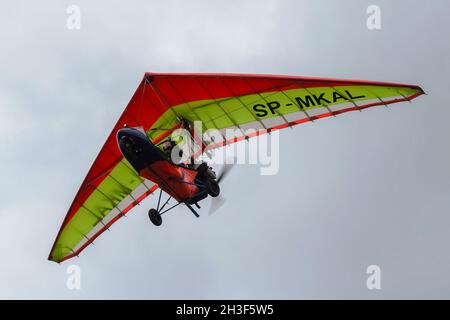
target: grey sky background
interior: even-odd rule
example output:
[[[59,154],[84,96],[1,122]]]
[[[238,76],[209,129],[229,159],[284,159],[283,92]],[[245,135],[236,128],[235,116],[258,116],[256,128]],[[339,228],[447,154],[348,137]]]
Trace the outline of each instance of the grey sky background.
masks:
[[[0,1],[0,196],[0,298],[290,298],[450,298],[450,207],[449,96],[450,60],[449,30],[450,3],[444,0],[422,1],[217,1]],[[176,72],[241,72],[323,76],[401,82],[421,85],[429,95],[388,109],[381,107],[298,126],[280,133],[280,172],[274,176],[260,176],[258,166],[236,166],[221,188],[228,202],[212,217],[204,208],[201,219],[196,219],[183,207],[166,216],[161,229],[150,224],[146,212],[157,200],[151,196],[85,250],[80,257],[59,265],[45,260],[63,218],[81,182],[104,141],[132,95],[145,71]],[[374,3],[382,7],[382,31],[369,31],[366,27],[366,7]],[[66,267],[78,263],[82,272],[82,290],[73,292],[66,288]],[[382,290],[370,292],[366,287],[366,268],[373,263],[382,269]],[[81,30],[71,31],[66,28],[66,7],[72,3],[81,7]]]

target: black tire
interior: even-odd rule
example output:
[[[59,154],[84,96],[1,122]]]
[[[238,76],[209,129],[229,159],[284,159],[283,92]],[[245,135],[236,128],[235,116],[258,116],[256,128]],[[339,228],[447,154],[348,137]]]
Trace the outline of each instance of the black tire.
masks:
[[[205,183],[205,187],[207,192],[211,197],[215,197],[219,196],[220,192],[220,187],[217,181],[212,179],[208,179],[203,183]]]
[[[158,211],[155,209],[150,209],[148,213],[150,219],[152,223],[156,226],[160,226],[162,223],[162,218]]]

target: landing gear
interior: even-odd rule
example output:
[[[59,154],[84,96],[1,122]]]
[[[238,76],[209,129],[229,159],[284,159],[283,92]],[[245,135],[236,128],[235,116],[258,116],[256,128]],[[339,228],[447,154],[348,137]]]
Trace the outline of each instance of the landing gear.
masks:
[[[160,214],[157,210],[152,208],[152,209],[149,210],[148,214],[151,221],[155,226],[160,226],[162,223],[162,218]]]
[[[216,180],[208,178],[205,182],[204,182],[207,193],[212,197],[216,197],[219,196],[220,192],[220,188],[218,183]]]
[[[157,209],[153,208],[149,210],[148,215],[152,223],[156,226],[160,226],[162,223],[162,215],[176,207],[183,202],[179,202],[164,210],[169,201],[172,197],[169,197],[162,206],[160,206],[161,202],[162,189],[160,189],[160,191],[158,201]]]

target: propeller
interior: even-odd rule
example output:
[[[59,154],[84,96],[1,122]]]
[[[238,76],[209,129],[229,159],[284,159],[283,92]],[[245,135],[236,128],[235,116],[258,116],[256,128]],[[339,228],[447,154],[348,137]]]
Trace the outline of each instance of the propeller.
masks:
[[[217,178],[217,182],[219,183],[228,175],[232,168],[233,168],[234,164],[228,164],[224,165],[220,173]]]
[[[219,193],[219,197],[212,198],[210,209],[209,211],[209,215],[211,215],[217,211],[226,201],[224,197],[220,194]],[[217,182],[220,184],[230,172],[234,165],[234,161],[232,164],[226,164],[223,166],[221,171],[217,177]]]

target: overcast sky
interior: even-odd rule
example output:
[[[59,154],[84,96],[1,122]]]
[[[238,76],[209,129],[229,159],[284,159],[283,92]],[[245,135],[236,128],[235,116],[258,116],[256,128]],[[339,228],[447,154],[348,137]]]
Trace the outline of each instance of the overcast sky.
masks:
[[[450,2],[444,0],[422,1],[331,1],[79,1],[0,1],[0,195],[0,298],[344,298],[450,298],[450,199],[449,104],[450,56],[449,33]],[[413,102],[356,112],[295,127],[280,133],[280,172],[275,176],[261,176],[257,165],[236,166],[221,188],[227,201],[215,215],[208,216],[206,206],[197,220],[182,206],[164,217],[163,227],[155,228],[145,213],[158,199],[152,195],[77,257],[60,265],[46,260],[62,220],[89,167],[146,71],[175,72],[245,72],[338,77],[420,84],[428,94]],[[82,289],[73,291],[66,289],[66,268],[73,263],[82,267]],[[366,28],[366,8],[373,3],[381,7],[382,30],[371,31]],[[381,291],[366,289],[366,267],[375,264],[382,270]],[[81,30],[66,29],[66,8],[73,3],[81,8]]]

